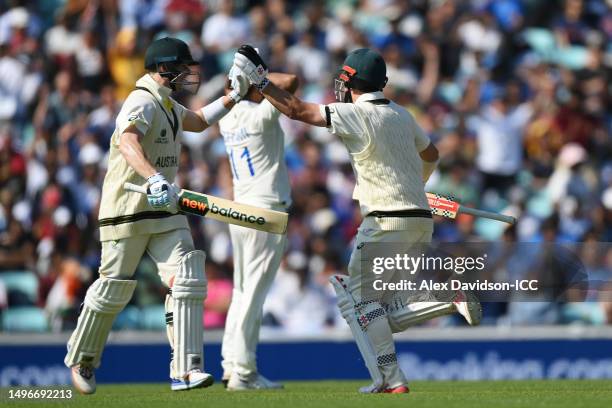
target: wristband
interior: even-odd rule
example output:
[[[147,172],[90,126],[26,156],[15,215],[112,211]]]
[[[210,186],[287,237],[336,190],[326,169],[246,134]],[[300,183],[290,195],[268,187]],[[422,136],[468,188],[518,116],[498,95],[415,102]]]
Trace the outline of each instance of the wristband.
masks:
[[[229,92],[227,96],[235,103],[237,103],[241,101],[242,100],[242,96],[235,90],[233,90]]]
[[[259,92],[262,92],[265,88],[270,82],[268,78],[266,77],[264,77],[260,83],[256,85],[257,88]]]
[[[200,109],[205,121],[208,125],[212,125],[219,121],[222,117],[226,115],[229,111],[223,104],[223,97],[221,97],[209,104]]]

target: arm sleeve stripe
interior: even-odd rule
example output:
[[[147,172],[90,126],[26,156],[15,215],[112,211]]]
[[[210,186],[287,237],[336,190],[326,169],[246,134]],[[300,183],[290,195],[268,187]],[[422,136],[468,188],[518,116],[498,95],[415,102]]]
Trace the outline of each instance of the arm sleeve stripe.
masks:
[[[329,106],[325,106],[326,123],[326,127],[330,127],[331,125],[331,114]]]

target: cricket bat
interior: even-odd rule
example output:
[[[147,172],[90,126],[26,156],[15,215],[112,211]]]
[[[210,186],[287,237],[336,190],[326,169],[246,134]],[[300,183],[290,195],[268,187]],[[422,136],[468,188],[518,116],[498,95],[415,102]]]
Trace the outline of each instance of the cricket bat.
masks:
[[[432,210],[432,214],[433,214],[453,219],[460,213],[468,214],[477,217],[481,217],[495,220],[507,223],[513,225],[516,223],[516,218],[514,217],[497,213],[486,211],[464,206],[450,198],[445,197],[438,194],[430,193],[426,193],[429,205]]]
[[[180,212],[192,214],[212,219],[226,223],[232,224],[267,232],[278,234],[285,234],[287,229],[288,219],[288,214],[283,212],[252,206],[213,196],[184,189],[181,189],[178,193],[178,201],[177,206]],[[125,182],[124,189],[128,191],[137,192],[143,194],[147,194],[147,187]]]

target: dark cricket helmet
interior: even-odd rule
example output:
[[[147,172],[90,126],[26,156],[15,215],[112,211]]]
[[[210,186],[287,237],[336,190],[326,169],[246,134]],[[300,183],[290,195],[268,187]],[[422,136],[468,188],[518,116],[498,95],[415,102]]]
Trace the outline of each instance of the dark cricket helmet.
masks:
[[[199,73],[190,69],[188,66],[199,65],[198,61],[194,60],[187,44],[179,39],[169,37],[165,37],[152,42],[147,49],[145,55],[145,68],[149,71],[157,72],[161,75],[169,78],[172,89],[177,90],[175,85],[180,85],[183,87],[190,85],[199,85],[200,82]],[[188,80],[192,76],[197,76],[197,80]]]
[[[334,87],[336,98],[339,102],[350,102],[350,96],[349,89],[353,89],[365,92],[373,92],[382,90],[387,82],[386,69],[386,65],[381,55],[371,49],[363,48],[350,52],[346,58],[335,81]]]

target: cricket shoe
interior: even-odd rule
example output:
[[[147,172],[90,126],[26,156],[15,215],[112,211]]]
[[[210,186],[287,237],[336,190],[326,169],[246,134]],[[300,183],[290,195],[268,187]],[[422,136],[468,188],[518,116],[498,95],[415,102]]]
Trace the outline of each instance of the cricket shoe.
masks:
[[[360,393],[379,393],[400,394],[409,393],[409,389],[407,385],[403,384],[395,387],[387,387],[378,385],[374,383],[368,386],[362,387],[359,390]]]
[[[457,292],[453,302],[457,310],[466,320],[470,326],[476,326],[480,324],[482,317],[482,308],[479,300],[472,292],[459,290]]]
[[[82,394],[91,394],[95,393],[96,389],[96,383],[94,369],[90,364],[81,363],[71,367],[71,376],[72,382],[75,388]]]
[[[409,389],[407,385],[401,385],[396,387],[390,388],[385,388],[382,392],[382,393],[395,394],[405,394],[409,393]]]
[[[235,372],[233,372],[230,377],[227,386],[228,391],[262,390],[269,389],[281,389],[285,387],[282,384],[272,381],[257,373],[250,376],[243,376]]]
[[[171,391],[177,391],[186,390],[198,388],[205,388],[211,386],[214,382],[214,377],[210,374],[203,372],[198,369],[190,371],[184,378],[171,378]]]

